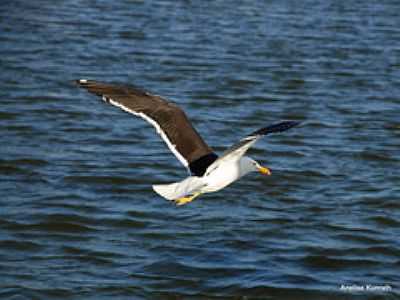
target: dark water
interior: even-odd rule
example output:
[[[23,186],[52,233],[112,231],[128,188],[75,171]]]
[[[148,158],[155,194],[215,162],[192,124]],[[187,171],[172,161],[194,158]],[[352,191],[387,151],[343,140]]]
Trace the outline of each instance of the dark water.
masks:
[[[44,1],[3,1],[0,5],[0,136],[0,299],[400,299],[400,3],[396,1],[137,1]],[[273,177],[252,174],[220,192],[203,196],[189,205],[178,208],[157,196],[151,189],[151,184],[172,182],[187,176],[184,170],[146,123],[102,102],[74,86],[70,80],[84,78],[135,84],[174,100],[184,108],[207,141],[219,151],[255,129],[285,119],[303,121],[302,127],[266,138],[256,145],[249,154],[272,169]],[[349,291],[342,287],[386,286],[387,290]]]

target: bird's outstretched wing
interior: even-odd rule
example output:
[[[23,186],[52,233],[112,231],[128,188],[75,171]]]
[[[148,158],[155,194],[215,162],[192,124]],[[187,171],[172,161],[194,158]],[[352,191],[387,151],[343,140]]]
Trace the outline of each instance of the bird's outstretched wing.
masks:
[[[168,147],[183,165],[188,168],[194,173],[194,167],[200,165],[203,167],[203,162],[214,161],[217,157],[197,132],[188,119],[184,111],[175,104],[166,100],[161,97],[133,87],[121,86],[82,79],[75,81],[79,86],[86,89],[92,93],[102,97],[104,101],[120,108],[134,115],[142,118],[154,126],[157,132],[166,143]]]
[[[293,121],[285,121],[265,127],[253,132],[226,150],[218,159],[219,160],[229,159],[233,157],[237,157],[238,159],[244,155],[250,147],[258,141],[262,137],[271,133],[281,132],[289,129],[300,124],[299,122]]]

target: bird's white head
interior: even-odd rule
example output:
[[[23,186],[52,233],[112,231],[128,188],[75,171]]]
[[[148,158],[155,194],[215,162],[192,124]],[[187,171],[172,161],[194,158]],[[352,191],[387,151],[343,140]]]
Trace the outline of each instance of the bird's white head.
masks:
[[[242,176],[248,173],[252,172],[257,171],[264,175],[271,175],[271,171],[266,167],[261,166],[259,163],[249,157],[245,156],[243,156],[240,160],[240,170],[241,174],[240,175]]]

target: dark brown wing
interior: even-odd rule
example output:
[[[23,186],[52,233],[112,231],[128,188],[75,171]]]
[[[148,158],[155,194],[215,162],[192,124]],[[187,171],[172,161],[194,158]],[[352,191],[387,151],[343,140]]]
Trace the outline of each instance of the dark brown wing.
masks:
[[[204,157],[208,157],[213,155],[213,151],[204,141],[191,124],[183,110],[176,105],[158,96],[133,87],[119,86],[83,79],[77,81],[77,84],[92,93],[102,97],[103,100],[132,114],[141,117],[154,126],[157,132],[163,139],[169,148],[183,165],[189,168],[191,164]]]

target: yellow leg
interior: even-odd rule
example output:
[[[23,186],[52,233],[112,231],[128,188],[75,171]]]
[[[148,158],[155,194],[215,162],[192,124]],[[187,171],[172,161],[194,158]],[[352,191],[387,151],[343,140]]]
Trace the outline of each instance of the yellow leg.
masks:
[[[200,195],[202,194],[199,192],[197,193],[196,193],[190,196],[179,198],[175,200],[174,200],[177,206],[178,204],[178,206],[186,204],[190,202]]]

